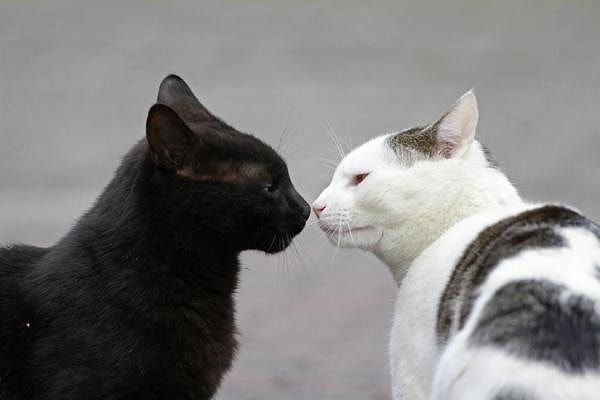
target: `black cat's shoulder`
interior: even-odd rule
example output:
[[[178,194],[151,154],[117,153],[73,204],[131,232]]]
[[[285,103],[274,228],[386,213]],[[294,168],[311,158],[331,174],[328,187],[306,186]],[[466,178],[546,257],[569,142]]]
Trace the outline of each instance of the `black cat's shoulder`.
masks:
[[[26,372],[27,367],[24,363],[28,349],[26,334],[28,328],[26,314],[26,306],[22,289],[23,280],[34,264],[47,253],[48,249],[23,245],[0,247],[0,399],[22,400],[28,398],[28,380]]]

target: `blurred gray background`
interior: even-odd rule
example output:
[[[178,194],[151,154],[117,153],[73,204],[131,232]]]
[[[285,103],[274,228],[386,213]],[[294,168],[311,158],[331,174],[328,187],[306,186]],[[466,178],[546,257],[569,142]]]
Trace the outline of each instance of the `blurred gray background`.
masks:
[[[452,1],[429,3],[421,1],[219,1],[35,1],[0,0],[0,243],[20,241],[46,246],[55,242],[98,195],[128,148],[144,134],[145,117],[161,79],[171,71],[183,76],[210,110],[242,130],[256,134],[274,146],[287,126],[283,149],[298,189],[311,201],[327,183],[330,172],[325,160],[336,160],[335,148],[328,135],[329,125],[349,147],[379,134],[430,121],[469,88],[475,87],[480,103],[480,136],[525,197],[571,203],[598,221],[600,217],[600,159],[600,1]],[[313,224],[297,240],[297,249],[278,256],[243,254],[244,271],[238,297],[242,349],[220,392],[219,399],[389,399],[387,341],[394,301],[394,284],[385,267],[369,255],[347,250],[336,253]]]

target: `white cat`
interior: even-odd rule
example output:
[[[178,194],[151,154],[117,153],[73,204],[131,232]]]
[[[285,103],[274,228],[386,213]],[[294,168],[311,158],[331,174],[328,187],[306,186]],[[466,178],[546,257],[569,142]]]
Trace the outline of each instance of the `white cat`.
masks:
[[[388,265],[399,286],[390,347],[393,399],[470,400],[586,400],[600,399],[600,228],[574,210],[561,206],[526,203],[491,159],[483,146],[474,139],[478,117],[477,100],[471,91],[461,97],[448,111],[430,125],[378,137],[357,148],[340,162],[329,185],[312,205],[320,225],[334,244],[371,251]]]

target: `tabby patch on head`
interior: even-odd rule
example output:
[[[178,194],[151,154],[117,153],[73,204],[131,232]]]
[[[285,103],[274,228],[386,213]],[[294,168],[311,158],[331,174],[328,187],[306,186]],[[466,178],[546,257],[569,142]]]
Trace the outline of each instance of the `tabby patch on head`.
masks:
[[[390,148],[399,155],[401,159],[416,160],[424,158],[450,158],[461,155],[467,148],[474,138],[478,115],[476,99],[471,90],[462,96],[452,107],[434,122],[425,127],[418,127],[409,129],[388,137],[386,141]]]

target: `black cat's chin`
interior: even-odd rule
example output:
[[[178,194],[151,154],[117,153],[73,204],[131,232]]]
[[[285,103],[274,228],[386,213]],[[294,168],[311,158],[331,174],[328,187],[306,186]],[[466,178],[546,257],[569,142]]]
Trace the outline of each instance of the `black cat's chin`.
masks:
[[[254,249],[270,254],[274,254],[286,250],[292,243],[296,236],[300,234],[305,229],[307,218],[303,215],[288,222],[288,224],[284,226],[269,232],[268,230],[260,233],[258,237],[259,238]]]
[[[274,235],[274,236],[271,242],[267,246],[260,249],[261,250],[268,254],[275,254],[285,250],[291,243],[293,239],[289,238],[282,233],[278,233]]]
[[[268,254],[275,254],[281,252],[285,250],[290,246],[293,241],[295,237],[299,232],[295,233],[287,231],[279,231],[274,234],[273,237],[266,247],[262,247],[261,250]]]

